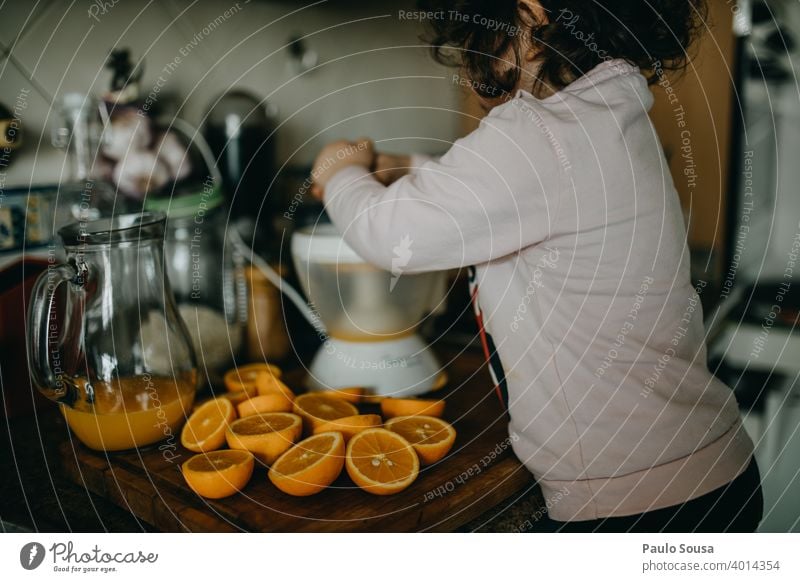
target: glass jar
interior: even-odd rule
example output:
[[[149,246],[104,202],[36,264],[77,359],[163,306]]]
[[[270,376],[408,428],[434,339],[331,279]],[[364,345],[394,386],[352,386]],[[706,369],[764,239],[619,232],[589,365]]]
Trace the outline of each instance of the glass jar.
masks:
[[[91,96],[78,93],[67,93],[58,104],[55,114],[56,126],[53,131],[53,145],[67,152],[66,171],[61,177],[54,201],[54,233],[72,222],[84,222],[127,212],[128,205],[124,198],[117,198],[114,187],[102,177],[104,173],[98,151],[102,129],[97,100]]]

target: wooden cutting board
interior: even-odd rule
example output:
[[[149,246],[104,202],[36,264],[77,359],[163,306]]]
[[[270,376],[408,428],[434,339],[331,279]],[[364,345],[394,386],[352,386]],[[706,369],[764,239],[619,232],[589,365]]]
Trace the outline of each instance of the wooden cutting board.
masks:
[[[266,477],[266,468],[257,466],[251,481],[242,493],[222,500],[206,500],[195,495],[183,481],[179,465],[193,454],[179,446],[176,459],[169,463],[156,447],[138,451],[104,454],[89,450],[75,440],[63,443],[60,448],[64,469],[72,480],[99,495],[106,497],[159,530],[204,532],[217,531],[289,532],[378,531],[452,531],[534,484],[531,475],[516,459],[511,449],[506,427],[507,417],[491,386],[491,381],[479,355],[462,353],[453,359],[447,369],[450,380],[447,388],[440,392],[447,402],[446,419],[454,424],[459,436],[451,453],[437,464],[422,468],[418,479],[407,490],[392,496],[374,496],[356,487],[344,471],[332,487],[314,496],[302,498],[291,497],[276,489]],[[375,412],[366,406],[363,412]]]

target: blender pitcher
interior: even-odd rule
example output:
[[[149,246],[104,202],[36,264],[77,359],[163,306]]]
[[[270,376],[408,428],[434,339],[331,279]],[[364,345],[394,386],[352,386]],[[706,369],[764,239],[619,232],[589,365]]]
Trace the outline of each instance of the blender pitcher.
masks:
[[[163,253],[165,217],[162,213],[141,213],[67,225],[59,231],[67,256],[67,264],[50,266],[36,281],[28,314],[28,356],[32,379],[42,393],[59,404],[67,423],[80,441],[94,450],[112,451],[144,446],[167,439],[174,440],[193,403],[197,386],[197,367],[190,338],[176,308],[165,270]],[[57,288],[65,287],[63,317],[58,317],[54,308]]]

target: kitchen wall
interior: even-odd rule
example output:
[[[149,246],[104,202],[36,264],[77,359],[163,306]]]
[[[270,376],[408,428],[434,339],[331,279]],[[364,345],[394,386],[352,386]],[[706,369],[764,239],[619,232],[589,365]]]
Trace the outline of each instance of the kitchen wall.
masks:
[[[308,165],[324,140],[368,136],[380,141],[383,148],[392,151],[415,150],[430,153],[443,151],[460,130],[459,95],[446,70],[432,61],[419,39],[421,23],[397,17],[414,2],[385,1],[378,3],[336,0],[320,1],[199,0],[193,1],[153,0],[53,0],[35,2],[4,2],[0,8],[0,101],[13,109],[17,103],[25,133],[25,145],[5,175],[5,186],[54,182],[67,171],[61,154],[50,146],[50,133],[55,114],[50,101],[72,90],[99,95],[108,88],[110,73],[103,66],[111,49],[129,47],[136,59],[144,58],[143,94],[155,91],[157,101],[194,124],[201,124],[211,104],[228,87],[244,87],[277,107],[279,163],[297,166]],[[308,35],[307,46],[319,54],[319,68],[300,75],[290,67],[286,44],[292,34]]]

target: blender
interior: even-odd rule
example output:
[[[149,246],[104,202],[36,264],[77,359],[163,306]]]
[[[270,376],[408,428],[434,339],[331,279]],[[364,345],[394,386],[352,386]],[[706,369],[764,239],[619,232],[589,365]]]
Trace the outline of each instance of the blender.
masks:
[[[300,283],[308,298],[310,308],[324,342],[309,367],[308,389],[320,390],[359,386],[371,389],[375,395],[401,397],[418,395],[435,389],[442,385],[443,374],[435,357],[417,331],[422,320],[444,298],[444,272],[397,275],[377,268],[364,261],[343,239],[332,224],[321,224],[294,232],[291,245],[292,255]]]

